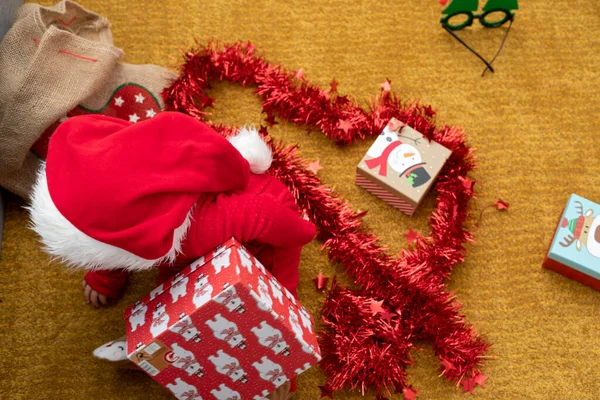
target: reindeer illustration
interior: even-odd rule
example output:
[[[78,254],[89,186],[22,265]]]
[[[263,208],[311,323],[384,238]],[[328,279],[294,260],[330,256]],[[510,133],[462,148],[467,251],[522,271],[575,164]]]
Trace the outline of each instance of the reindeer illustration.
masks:
[[[575,207],[579,216],[570,220],[564,218],[561,224],[561,228],[567,228],[571,233],[566,235],[559,244],[564,247],[568,247],[575,243],[576,248],[579,252],[585,244],[591,255],[600,258],[600,215],[593,216],[593,209],[588,209],[584,215],[582,202],[574,201]]]

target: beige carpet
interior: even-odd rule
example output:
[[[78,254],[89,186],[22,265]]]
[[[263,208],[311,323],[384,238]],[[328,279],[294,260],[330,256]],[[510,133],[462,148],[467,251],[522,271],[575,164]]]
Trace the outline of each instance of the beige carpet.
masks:
[[[600,2],[524,0],[503,52],[494,64],[498,72],[480,77],[484,65],[442,30],[439,21],[441,7],[436,0],[374,1],[269,1],[81,0],[84,5],[112,20],[115,43],[124,49],[127,62],[175,66],[179,48],[187,48],[195,36],[201,43],[211,39],[252,41],[266,58],[292,69],[303,67],[307,78],[324,87],[335,77],[341,92],[362,100],[379,92],[379,84],[389,77],[394,90],[405,98],[429,103],[439,110],[438,121],[464,126],[480,160],[475,174],[479,197],[473,211],[501,198],[510,203],[509,213],[487,211],[465,263],[456,267],[450,285],[463,303],[467,319],[493,345],[483,373],[490,376],[486,388],[475,391],[478,399],[600,399],[600,293],[540,267],[562,207],[572,192],[600,202],[599,78],[600,64]],[[0,399],[167,399],[169,394],[142,373],[116,371],[95,363],[89,355],[95,346],[123,333],[122,309],[153,288],[153,273],[137,275],[126,297],[116,306],[97,311],[83,303],[80,286],[81,273],[69,273],[40,251],[20,204],[13,200],[8,206],[0,275]],[[320,177],[357,208],[370,210],[365,222],[395,253],[407,244],[402,234],[412,228],[425,232],[433,198],[412,218],[403,216],[353,184],[354,168],[370,144],[363,142],[347,148],[337,147],[321,135],[279,123],[270,132],[288,143],[298,143],[306,159],[321,159]],[[250,91],[224,84],[213,89],[217,101],[213,119],[230,124],[261,123],[260,104]],[[425,350],[415,352],[415,366],[410,369],[411,381],[423,399],[456,399],[469,397],[438,376],[438,363],[425,343]],[[315,294],[311,281],[320,269],[328,276],[343,271],[331,265],[316,243],[304,249],[302,265],[301,300],[316,314],[324,297]],[[490,59],[503,37],[503,29],[484,31],[478,25],[459,34]],[[298,399],[318,399],[324,378],[316,367],[300,377]],[[335,393],[335,399],[359,399],[356,393]]]

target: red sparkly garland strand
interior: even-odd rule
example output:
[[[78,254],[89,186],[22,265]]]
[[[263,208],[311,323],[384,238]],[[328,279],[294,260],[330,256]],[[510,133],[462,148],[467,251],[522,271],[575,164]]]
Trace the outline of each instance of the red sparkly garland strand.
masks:
[[[399,392],[409,387],[405,367],[413,363],[410,352],[418,341],[430,341],[441,362],[441,373],[445,378],[471,388],[483,377],[476,368],[481,364],[488,346],[465,321],[459,311],[461,306],[447,289],[445,283],[454,265],[464,260],[465,252],[464,244],[472,240],[472,235],[463,228],[466,219],[468,202],[474,195],[471,182],[465,175],[475,167],[475,160],[461,130],[444,126],[437,130],[431,119],[434,113],[429,107],[403,104],[387,90],[370,102],[369,111],[365,111],[347,97],[323,90],[258,57],[252,44],[211,45],[186,53],[180,76],[163,94],[167,107],[204,120],[208,112],[202,110],[214,102],[205,92],[211,81],[221,80],[256,86],[256,91],[263,99],[263,108],[271,121],[275,112],[286,121],[322,130],[327,136],[343,144],[378,135],[391,117],[395,117],[451,150],[452,154],[437,179],[437,207],[430,219],[431,231],[429,235],[419,237],[414,248],[403,250],[398,258],[389,257],[376,236],[362,229],[361,214],[356,214],[348,203],[332,195],[331,190],[305,168],[306,163],[295,154],[295,148],[274,144],[274,159],[270,172],[289,187],[300,207],[319,228],[319,234],[331,260],[341,262],[361,289],[353,290],[334,285],[324,304],[322,314],[326,329],[319,338],[324,356],[320,364],[328,376],[328,387],[334,390],[345,387],[366,391],[374,388],[380,398],[394,389]],[[213,126],[224,134],[231,134],[236,128],[219,125]]]

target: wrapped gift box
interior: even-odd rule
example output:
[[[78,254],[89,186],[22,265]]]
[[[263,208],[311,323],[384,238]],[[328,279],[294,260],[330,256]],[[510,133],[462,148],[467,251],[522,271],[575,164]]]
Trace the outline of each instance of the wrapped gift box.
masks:
[[[543,266],[600,291],[600,205],[574,194],[570,198],[563,212],[547,255],[543,262]]]
[[[281,385],[318,362],[321,358],[311,316],[283,286],[250,254],[235,239],[231,239],[157,288],[126,311],[128,358],[180,399],[262,399]]]
[[[414,213],[452,152],[436,142],[428,140],[420,133],[395,119],[391,119],[383,131],[377,138],[357,167],[356,183],[371,193],[410,216]]]

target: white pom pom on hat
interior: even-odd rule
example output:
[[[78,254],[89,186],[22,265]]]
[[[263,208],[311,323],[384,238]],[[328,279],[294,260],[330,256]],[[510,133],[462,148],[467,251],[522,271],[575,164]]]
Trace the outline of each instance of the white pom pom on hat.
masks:
[[[229,138],[230,143],[234,146],[249,163],[251,171],[256,174],[262,174],[268,170],[272,162],[272,151],[270,147],[259,134],[257,130],[253,127],[249,127],[243,126],[237,135]]]

